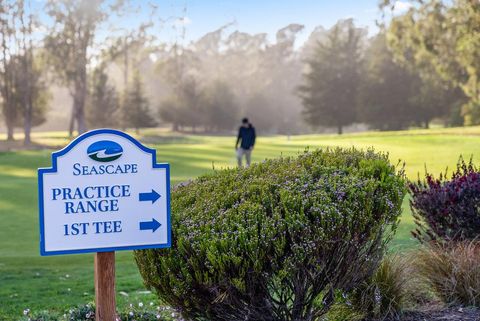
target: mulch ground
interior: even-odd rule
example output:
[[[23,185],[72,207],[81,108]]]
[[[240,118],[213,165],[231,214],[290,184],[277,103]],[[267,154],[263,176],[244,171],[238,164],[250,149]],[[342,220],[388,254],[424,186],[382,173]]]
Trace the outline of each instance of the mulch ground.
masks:
[[[480,321],[480,310],[471,308],[445,308],[447,309],[436,310],[414,311],[406,312],[401,321]]]

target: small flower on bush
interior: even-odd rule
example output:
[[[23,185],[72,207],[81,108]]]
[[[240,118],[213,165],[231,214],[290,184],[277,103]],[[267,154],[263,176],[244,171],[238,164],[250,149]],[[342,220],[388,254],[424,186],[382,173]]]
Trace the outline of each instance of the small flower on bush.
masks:
[[[125,310],[118,313],[119,320],[124,321],[184,321],[180,318],[175,318],[170,307],[154,307],[154,304],[152,303],[148,306],[147,306],[141,302],[137,304],[131,304]]]
[[[144,307],[144,304],[140,302],[137,307],[136,305],[132,304],[128,307],[118,312],[116,321],[185,321],[177,314],[172,312],[171,307],[154,307],[152,303],[149,308]],[[61,316],[56,313],[47,311],[43,311],[36,313],[32,313],[29,308],[23,311],[24,316],[19,321],[84,321],[95,320],[95,306],[92,304],[87,304],[73,308],[72,308],[67,311]]]
[[[23,317],[17,320],[20,321],[57,321],[61,320],[58,314],[51,312],[47,311],[31,312],[30,309],[25,309],[23,312]]]
[[[480,236],[480,173],[477,168],[473,165],[471,159],[468,164],[460,157],[457,167],[450,180],[446,178],[446,173],[437,178],[427,172],[425,180],[408,184],[412,198],[410,203],[417,228],[412,232],[413,236],[422,242],[437,241],[447,241],[472,240]]]
[[[66,320],[71,321],[82,321],[95,320],[95,308],[93,304],[85,304],[87,305],[80,306],[76,308],[70,309],[66,315]]]

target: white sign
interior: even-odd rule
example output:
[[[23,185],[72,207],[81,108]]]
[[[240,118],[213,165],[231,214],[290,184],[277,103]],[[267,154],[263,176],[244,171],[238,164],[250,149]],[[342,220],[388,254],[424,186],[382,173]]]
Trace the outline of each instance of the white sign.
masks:
[[[50,255],[171,247],[169,164],[156,164],[156,151],[146,147],[130,136],[122,132],[109,129],[102,129],[88,132],[80,136],[63,149],[52,154],[52,167],[38,169],[40,225],[40,255]]]

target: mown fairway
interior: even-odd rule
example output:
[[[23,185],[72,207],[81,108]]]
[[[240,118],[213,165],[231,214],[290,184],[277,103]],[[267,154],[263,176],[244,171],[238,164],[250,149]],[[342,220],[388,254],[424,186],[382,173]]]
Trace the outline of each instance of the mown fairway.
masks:
[[[0,152],[0,320],[12,320],[21,316],[23,309],[29,308],[33,310],[54,309],[61,311],[66,308],[93,300],[93,255],[74,255],[43,258],[39,256],[38,244],[37,191],[36,168],[50,165],[50,150]],[[479,155],[480,141],[480,127],[386,133],[372,133],[337,136],[293,136],[289,139],[285,136],[259,138],[254,154],[254,161],[281,155],[291,155],[302,151],[307,147],[312,148],[330,146],[336,146],[365,148],[372,147],[379,151],[389,152],[391,161],[396,164],[400,160],[405,161],[407,174],[413,180],[419,172],[423,173],[425,164],[429,170],[436,173],[454,167],[460,154],[468,158],[473,155],[475,161]],[[187,136],[174,136],[152,130],[143,132],[139,139],[145,144],[157,149],[158,160],[171,163],[173,183],[186,180],[208,171],[235,165],[233,137]],[[117,254],[117,292],[120,305],[153,300],[154,296],[145,292],[130,251]],[[417,245],[408,235],[413,223],[405,200],[402,222],[392,246],[392,250],[405,250]],[[49,146],[64,146],[68,141],[63,133],[42,133],[35,136],[35,142]]]

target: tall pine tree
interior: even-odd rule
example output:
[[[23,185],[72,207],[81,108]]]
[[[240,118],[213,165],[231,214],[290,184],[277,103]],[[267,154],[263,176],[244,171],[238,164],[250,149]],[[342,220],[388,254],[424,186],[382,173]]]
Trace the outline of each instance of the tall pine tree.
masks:
[[[361,46],[367,30],[356,28],[352,19],[339,22],[329,30],[327,39],[319,43],[311,59],[307,61],[309,71],[304,74],[304,84],[299,89],[304,107],[303,114],[307,123],[313,126],[321,126],[336,127],[340,135],[343,131],[343,127],[351,124],[356,121],[357,91],[360,78],[361,62]]]
[[[108,77],[102,65],[95,69],[91,78],[91,83],[90,94],[87,101],[87,123],[90,128],[98,128],[105,127],[116,128],[121,127],[119,123],[119,113],[120,109],[118,95],[115,87],[108,82]]]
[[[404,67],[394,62],[393,57],[387,46],[384,33],[379,33],[370,43],[369,47],[366,51],[364,75],[360,88],[359,100],[360,102],[358,111],[359,120],[366,123],[372,128],[382,130],[399,130],[407,128],[411,125],[415,118],[418,108],[414,98],[418,95],[421,84],[421,80],[418,76]]]
[[[150,112],[149,101],[145,95],[142,81],[138,72],[135,72],[132,85],[128,87],[125,97],[123,112],[123,118],[124,126],[132,128],[138,133],[140,128],[156,127],[157,123]]]

